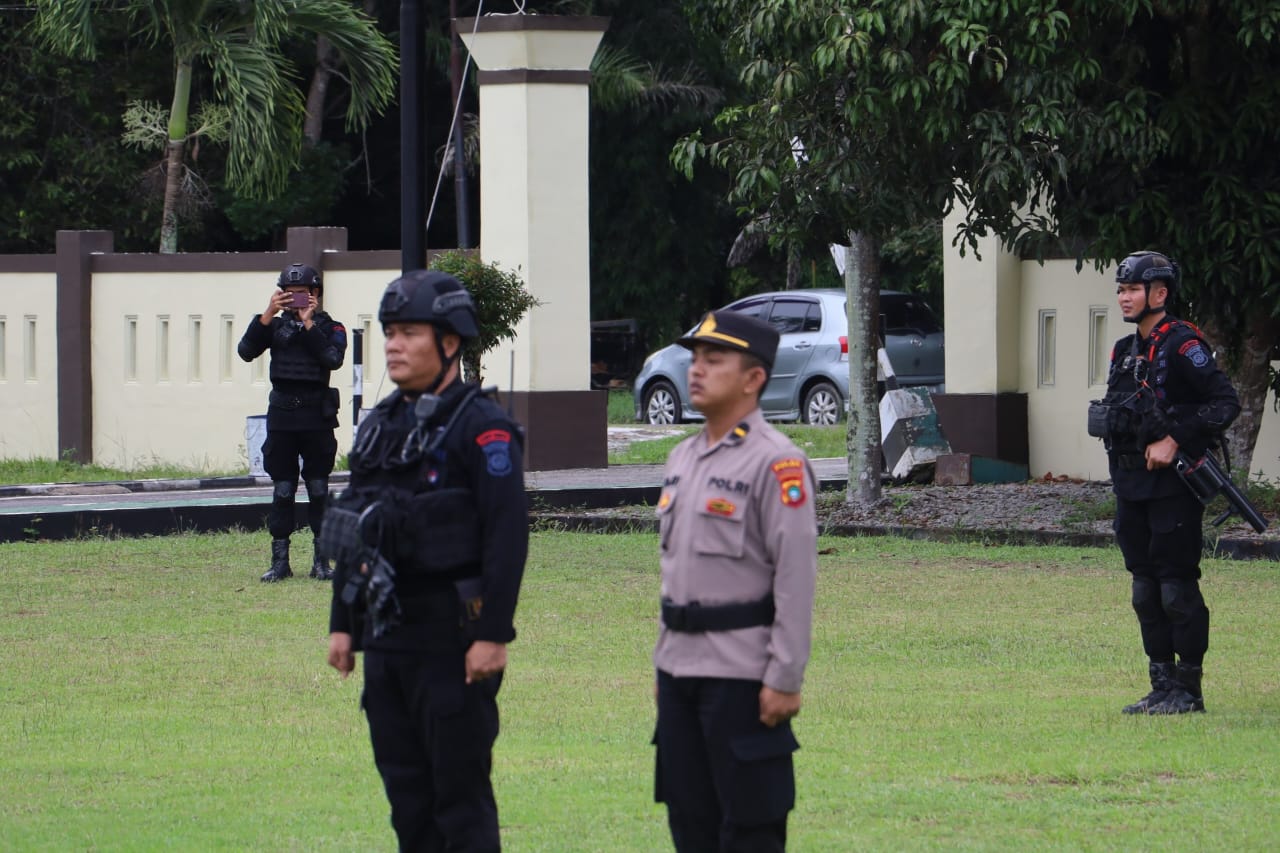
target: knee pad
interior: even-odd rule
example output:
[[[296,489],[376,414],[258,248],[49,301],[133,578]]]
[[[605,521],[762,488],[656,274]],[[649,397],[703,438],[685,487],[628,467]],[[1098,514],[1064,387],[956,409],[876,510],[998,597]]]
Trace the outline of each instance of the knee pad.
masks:
[[[1181,579],[1163,579],[1160,584],[1161,605],[1170,622],[1177,624],[1186,624],[1204,605],[1197,581]]]
[[[328,496],[328,478],[309,479],[305,483],[308,499],[312,501],[323,500]]]
[[[1156,579],[1134,575],[1132,581],[1132,606],[1137,615],[1140,622],[1157,622],[1163,620],[1164,610],[1161,599],[1161,584]]]
[[[296,481],[274,481],[273,486],[273,498],[276,500],[290,500],[294,498],[297,489],[297,485]]]

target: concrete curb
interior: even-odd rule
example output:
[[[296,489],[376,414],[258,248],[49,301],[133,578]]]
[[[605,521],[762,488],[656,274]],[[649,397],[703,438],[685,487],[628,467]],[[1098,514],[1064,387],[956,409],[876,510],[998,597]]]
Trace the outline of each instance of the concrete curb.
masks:
[[[906,526],[833,524],[820,526],[821,535],[853,538],[864,537],[895,537],[944,543],[977,543],[1014,546],[1043,545],[1108,548],[1114,546],[1114,537],[1107,534],[1015,529],[1005,530],[957,528],[936,529]],[[654,533],[658,530],[656,519],[614,517],[546,512],[533,512],[532,521],[535,530],[562,530],[567,532],[622,533]],[[1205,537],[1204,542],[1204,556],[1229,559],[1280,561],[1280,541],[1256,541]]]

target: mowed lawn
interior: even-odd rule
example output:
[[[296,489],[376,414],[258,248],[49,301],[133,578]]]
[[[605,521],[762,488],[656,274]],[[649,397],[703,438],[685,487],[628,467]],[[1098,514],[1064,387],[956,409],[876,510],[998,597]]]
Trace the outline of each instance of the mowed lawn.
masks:
[[[1028,548],[823,538],[814,652],[797,734],[798,809],[792,814],[790,848],[797,851],[914,850],[1271,850],[1280,844],[1280,576],[1276,563],[1207,561],[1204,587],[1215,625],[1204,681],[1209,714],[1173,718],[1127,718],[1118,709],[1146,691],[1145,670],[1124,572],[1115,549]],[[262,586],[269,538],[260,533],[0,545],[0,756],[0,850],[393,850],[395,845],[359,706],[360,672],[345,682],[324,665],[329,586],[306,579]],[[652,648],[658,590],[655,536],[536,533],[505,682],[495,776],[507,851],[648,851],[669,849],[663,810],[652,802]]]

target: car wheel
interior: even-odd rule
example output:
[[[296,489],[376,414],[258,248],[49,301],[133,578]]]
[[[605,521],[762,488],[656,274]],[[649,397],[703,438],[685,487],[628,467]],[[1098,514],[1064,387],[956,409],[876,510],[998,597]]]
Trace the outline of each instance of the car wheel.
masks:
[[[843,405],[840,394],[834,386],[826,382],[820,382],[809,389],[805,396],[801,412],[802,421],[808,424],[824,426],[834,425],[839,422]]]
[[[659,381],[652,384],[645,393],[643,409],[644,421],[650,424],[660,425],[681,423],[682,414],[681,405],[676,390],[673,385],[665,381]]]

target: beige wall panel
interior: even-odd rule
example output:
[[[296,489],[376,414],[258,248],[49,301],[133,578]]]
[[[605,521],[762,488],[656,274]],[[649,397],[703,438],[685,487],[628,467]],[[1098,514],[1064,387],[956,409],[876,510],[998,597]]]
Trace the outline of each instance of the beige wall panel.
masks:
[[[252,363],[244,363],[234,351],[249,321],[265,307],[275,287],[275,276],[258,273],[185,274],[178,283],[169,275],[101,274],[93,279],[94,438],[95,462],[129,469],[156,459],[207,470],[246,471],[245,418],[266,413],[269,388],[269,351]],[[348,452],[351,441],[353,378],[351,347],[355,328],[366,328],[364,377],[365,409],[376,403],[385,368],[377,309],[383,290],[396,272],[376,271],[334,271],[325,275],[324,308],[348,329],[348,352],[342,367],[332,375],[330,385],[339,389],[341,397],[338,437],[340,455]],[[167,358],[160,351],[160,317],[169,317]],[[192,340],[193,316],[201,320],[198,345]],[[131,339],[129,317],[138,320]],[[393,386],[380,389],[384,397]]]
[[[247,470],[244,433],[246,416],[265,413],[266,371],[240,360],[234,349],[253,315],[263,310],[275,286],[271,275],[238,272],[169,274],[101,273],[94,276],[92,287],[93,440],[95,462],[125,469],[160,460],[197,469],[227,471]],[[163,345],[167,317],[167,348]]]
[[[1090,385],[1088,348],[1091,306],[1106,305],[1115,287],[1088,265],[1078,274],[1073,260],[1052,260],[1041,266],[1033,261],[1022,262],[1022,294],[1020,366],[1022,389],[1028,396],[1030,472],[1033,477],[1051,474],[1099,480],[1108,478],[1106,457],[1100,442],[1086,434],[1086,419],[1089,400],[1101,397],[1106,389]],[[1042,365],[1041,334],[1045,321],[1051,316],[1052,346],[1042,355],[1048,363]],[[1111,341],[1120,335],[1113,329],[1107,333]]]
[[[964,257],[949,242],[944,248],[944,309],[946,329],[945,371],[947,392],[953,394],[986,394],[1018,390],[1020,379],[1018,350],[1020,315],[1020,264],[1017,258],[1001,249],[997,239],[991,237],[980,239],[978,253],[968,249]],[[943,227],[951,234],[962,218],[953,212]]]
[[[52,273],[7,273],[0,276],[0,314],[5,328],[0,356],[0,458],[58,458],[56,308],[56,276]]]
[[[481,228],[481,254],[485,261],[520,272],[532,294],[542,302],[519,324],[515,341],[491,351],[484,363],[485,380],[506,387],[511,383],[514,352],[514,390],[544,391],[577,390],[589,388],[590,340],[588,215],[587,132],[588,90],[582,86],[533,84],[482,87],[481,150],[500,152],[486,160],[482,207],[486,212]],[[530,163],[544,164],[532,170]]]
[[[1254,452],[1250,471],[1251,475],[1258,475],[1275,485],[1280,485],[1280,412],[1276,412],[1275,396],[1269,396],[1264,412],[1261,428]],[[1272,368],[1280,372],[1280,362],[1272,362]]]

